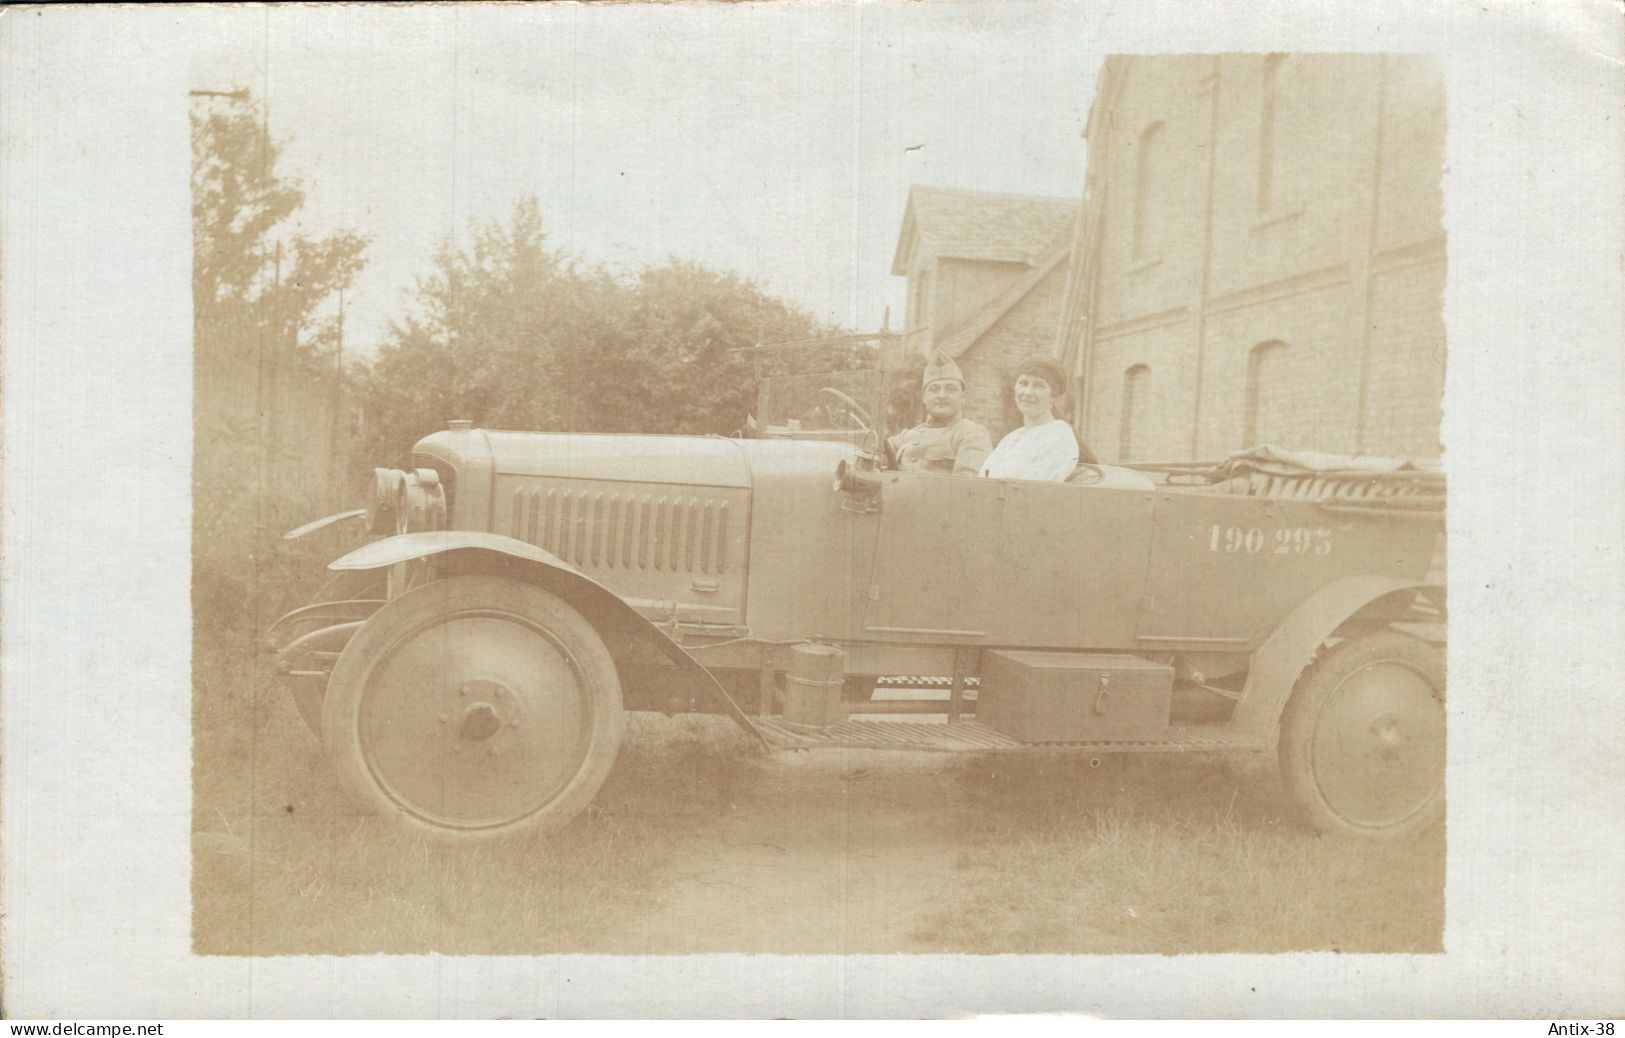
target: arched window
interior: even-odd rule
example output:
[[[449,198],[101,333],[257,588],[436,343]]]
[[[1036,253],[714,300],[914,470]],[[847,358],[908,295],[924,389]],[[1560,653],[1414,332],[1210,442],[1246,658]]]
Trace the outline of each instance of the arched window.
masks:
[[[1140,136],[1138,144],[1131,244],[1132,259],[1136,262],[1152,258],[1161,244],[1156,233],[1162,222],[1159,217],[1158,207],[1166,204],[1162,187],[1168,176],[1166,160],[1165,123],[1158,121],[1147,126]]]
[[[1285,375],[1287,344],[1273,339],[1254,346],[1249,353],[1243,424],[1243,447],[1248,448],[1280,438],[1284,429],[1288,387]]]
[[[1136,444],[1136,432],[1143,438],[1146,430],[1150,372],[1149,366],[1142,364],[1136,364],[1125,371],[1122,386],[1118,456],[1120,462],[1139,460],[1138,450],[1143,450],[1143,442]]]
[[[1270,54],[1264,60],[1260,104],[1257,198],[1257,209],[1260,214],[1269,214],[1280,201],[1276,191],[1277,161],[1276,149],[1278,92],[1281,67],[1285,56],[1280,54]]]

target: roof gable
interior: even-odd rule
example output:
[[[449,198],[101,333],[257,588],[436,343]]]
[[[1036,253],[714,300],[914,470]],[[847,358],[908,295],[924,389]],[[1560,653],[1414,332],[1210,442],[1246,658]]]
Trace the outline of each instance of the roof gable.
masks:
[[[1069,234],[1060,234],[1052,241],[1042,255],[1036,258],[1031,269],[988,303],[958,331],[935,345],[936,351],[949,358],[957,358],[989,332],[998,321],[1031,293],[1052,270],[1070,259],[1073,243]]]
[[[1078,209],[1079,199],[999,193],[912,185],[892,266],[893,275],[907,275],[913,252],[962,259],[1034,263],[1059,236],[1070,227]]]

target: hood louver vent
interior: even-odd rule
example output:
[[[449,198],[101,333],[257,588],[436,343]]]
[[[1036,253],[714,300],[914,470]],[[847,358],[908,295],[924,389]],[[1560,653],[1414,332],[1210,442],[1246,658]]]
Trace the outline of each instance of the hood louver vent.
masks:
[[[649,494],[558,488],[547,489],[520,487],[512,495],[512,527],[516,536],[578,567],[587,568],[720,575],[726,574],[730,503],[710,498],[672,494]]]

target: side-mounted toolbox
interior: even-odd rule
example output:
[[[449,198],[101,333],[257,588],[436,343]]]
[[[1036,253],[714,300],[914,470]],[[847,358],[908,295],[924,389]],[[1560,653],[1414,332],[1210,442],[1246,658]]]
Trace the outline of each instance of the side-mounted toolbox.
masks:
[[[978,722],[1024,742],[1077,742],[1158,737],[1167,729],[1174,672],[1170,666],[1127,655],[1042,651],[999,650],[985,653],[982,684],[975,711]]]

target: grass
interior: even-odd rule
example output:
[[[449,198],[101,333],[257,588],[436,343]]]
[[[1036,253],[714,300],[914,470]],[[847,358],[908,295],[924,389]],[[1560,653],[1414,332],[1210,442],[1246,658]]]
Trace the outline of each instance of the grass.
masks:
[[[1046,755],[967,760],[956,769],[955,782],[971,819],[952,903],[922,922],[914,937],[939,950],[968,952],[1125,953],[1330,951],[1427,953],[1443,951],[1444,831],[1438,826],[1392,843],[1314,835],[1298,827],[1274,775],[1256,760],[1190,755],[1104,758],[1096,768],[1080,757]]]
[[[465,847],[440,845],[358,813],[327,780],[324,765],[309,731],[301,731],[305,749],[264,744],[254,814],[234,819],[222,811],[194,839],[194,950],[201,954],[357,954],[361,953],[542,954],[599,951],[620,919],[656,908],[663,869],[683,812],[716,811],[727,784],[672,783],[672,776],[717,769],[741,771],[724,746],[713,747],[681,725],[635,717],[617,764],[593,808],[553,838],[517,838]],[[272,775],[271,757],[287,757]]]

